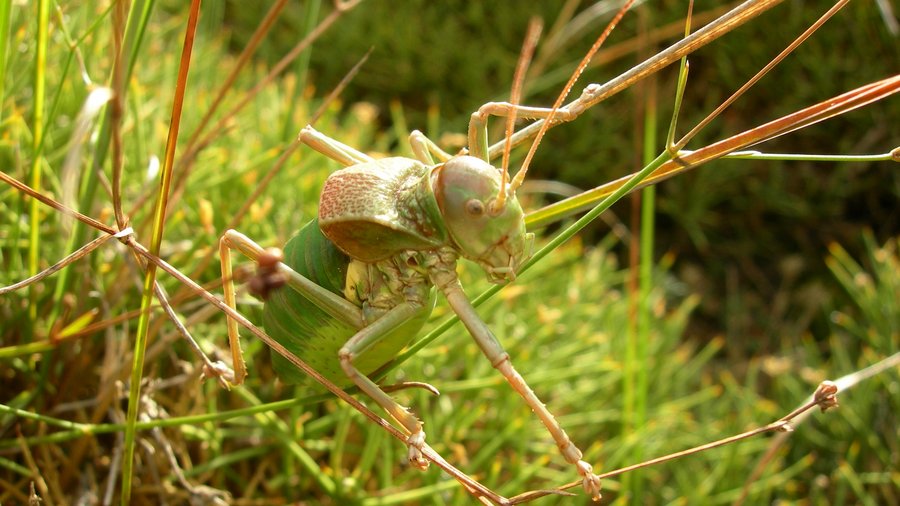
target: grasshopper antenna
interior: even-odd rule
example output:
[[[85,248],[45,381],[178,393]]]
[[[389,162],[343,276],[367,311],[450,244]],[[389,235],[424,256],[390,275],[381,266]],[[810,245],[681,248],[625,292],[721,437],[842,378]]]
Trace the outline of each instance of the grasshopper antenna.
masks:
[[[619,10],[583,58],[573,73],[557,98],[545,120],[542,124],[532,144],[520,169],[510,184],[509,193],[513,194],[522,184],[531,161],[542,138],[553,122],[554,117],[573,87],[575,83],[601,46],[618,23],[633,4],[635,0],[628,0]],[[510,144],[510,135],[507,133],[507,144]]]
[[[509,178],[509,160],[512,144],[512,136],[514,132],[516,116],[516,108],[520,101],[526,71],[531,61],[544,24],[540,18],[534,17],[529,22],[524,43],[521,50],[514,74],[510,98],[511,109],[506,119],[505,142],[502,160],[501,183],[497,198],[491,206],[491,214],[500,214],[504,208],[508,195],[514,193],[514,190],[507,190],[507,185]]]

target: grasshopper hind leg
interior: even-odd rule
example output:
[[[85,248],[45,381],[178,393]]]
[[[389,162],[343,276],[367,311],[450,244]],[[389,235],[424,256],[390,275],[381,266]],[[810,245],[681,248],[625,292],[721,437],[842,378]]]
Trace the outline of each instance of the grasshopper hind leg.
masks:
[[[347,167],[357,164],[373,162],[375,159],[349,146],[329,137],[314,129],[311,125],[308,125],[301,130],[299,136],[299,140],[326,156],[338,162]]]

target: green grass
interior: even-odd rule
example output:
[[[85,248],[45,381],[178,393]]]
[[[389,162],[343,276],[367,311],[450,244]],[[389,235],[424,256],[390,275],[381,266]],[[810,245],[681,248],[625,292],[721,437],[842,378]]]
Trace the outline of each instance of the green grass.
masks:
[[[652,237],[658,254],[642,257],[643,350],[628,339],[635,324],[627,250],[634,235],[626,202],[604,217],[615,226],[593,225],[478,308],[522,372],[598,470],[605,471],[707,442],[773,421],[803,402],[821,380],[855,372],[898,352],[900,312],[896,169],[884,162],[857,167],[791,162],[759,168],[752,162],[728,160],[668,182],[660,188],[656,231],[644,230],[643,245]],[[386,2],[365,2],[339,19],[320,41],[250,101],[198,155],[183,191],[175,190],[159,256],[202,284],[218,280],[218,265],[202,261],[216,251],[218,237],[339,79],[371,45],[374,55],[340,101],[329,106],[315,127],[350,145],[379,154],[405,152],[405,128],[422,128],[435,138],[463,131],[465,115],[485,101],[504,97],[529,12],[518,7],[501,26],[487,26],[481,9],[422,6],[426,33],[406,33],[408,12],[385,14]],[[264,343],[244,337],[251,376],[245,386],[229,391],[199,379],[200,364],[157,305],[150,318],[131,490],[133,504],[184,503],[207,490],[229,492],[234,504],[471,504],[471,497],[436,467],[423,474],[407,467],[404,446],[341,401],[277,381]],[[85,332],[85,325],[106,322],[140,307],[142,271],[124,247],[112,241],[49,279],[0,298],[0,504],[26,503],[32,481],[45,503],[70,503],[88,493],[120,499],[121,462],[128,384],[138,316]],[[35,5],[0,8],[2,89],[0,156],[4,173],[27,182],[41,166],[41,191],[105,223],[113,223],[111,128],[104,113],[86,123],[76,119],[93,86],[111,82],[113,10],[104,7],[50,4],[50,23],[39,23]],[[604,481],[605,498],[617,503],[733,503],[749,485],[748,503],[797,502],[845,504],[897,502],[897,367],[859,384],[841,398],[841,409],[811,416],[787,439],[761,437]],[[392,372],[387,380],[426,380],[443,392],[439,398],[414,390],[394,394],[424,420],[429,443],[452,463],[503,495],[564,484],[576,478],[538,422],[457,325]],[[141,243],[148,244],[158,176],[147,169],[163,158],[187,16],[178,6],[137,3],[123,43],[131,67],[121,129],[124,207]],[[833,21],[746,98],[750,104],[720,119],[709,134],[721,137],[898,71],[897,47],[871,4],[857,4]],[[583,186],[632,172],[643,138],[633,126],[629,100],[620,97],[573,123],[553,130],[541,149],[535,177],[551,177]],[[812,16],[787,5],[693,57],[681,132],[791,40],[787,26]],[[30,276],[29,251],[37,251],[39,268],[46,268],[100,233],[73,225],[70,219],[5,185],[0,188],[0,287]],[[187,144],[262,12],[207,1],[194,47],[174,170]],[[335,164],[304,147],[298,149],[236,227],[265,246],[281,245],[315,213],[318,191]],[[869,153],[889,151],[899,140],[895,98],[781,139],[771,151]],[[330,12],[330,5],[289,6],[257,54],[229,88],[223,111],[237,104],[315,23]],[[227,360],[224,317],[164,273],[158,278],[201,347]],[[579,58],[602,24],[574,38],[571,49],[549,55],[529,99],[545,103],[560,85],[554,71]],[[664,73],[659,84],[659,136],[670,112],[674,73]],[[462,265],[463,284],[473,298],[488,287],[476,265]],[[610,41],[612,46],[636,35],[638,16],[629,15]],[[644,10],[652,27],[676,19],[684,7],[668,12]],[[260,303],[244,294],[239,309],[258,323]],[[40,26],[48,31],[46,62],[38,59]],[[77,144],[83,150],[66,177],[65,158]],[[591,70],[582,82],[603,81],[614,70]],[[586,503],[579,498],[544,498],[539,504]],[[75,138],[79,124],[93,134],[86,143]],[[442,79],[441,67],[452,67],[465,75]],[[36,93],[38,80],[47,82],[43,107]],[[450,314],[439,304],[431,328]],[[810,86],[787,86],[810,73]],[[630,55],[603,68],[630,65]],[[823,54],[830,47],[846,48],[847,54]],[[754,474],[767,450],[775,455]],[[557,12],[547,7],[548,28]]]

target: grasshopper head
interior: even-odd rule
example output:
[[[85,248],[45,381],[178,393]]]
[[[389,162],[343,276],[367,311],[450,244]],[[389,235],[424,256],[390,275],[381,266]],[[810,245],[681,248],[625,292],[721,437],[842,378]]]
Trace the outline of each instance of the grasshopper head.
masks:
[[[525,232],[524,213],[514,194],[509,197],[501,210],[494,210],[493,203],[500,190],[501,179],[499,170],[479,158],[468,156],[453,157],[434,172],[433,188],[447,228],[461,255],[480,264],[487,274],[490,281],[497,283],[513,280],[520,265],[531,256],[534,235]]]

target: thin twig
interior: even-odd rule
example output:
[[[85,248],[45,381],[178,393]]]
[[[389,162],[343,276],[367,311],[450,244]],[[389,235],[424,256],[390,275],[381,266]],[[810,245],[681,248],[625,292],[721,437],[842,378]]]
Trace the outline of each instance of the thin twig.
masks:
[[[160,304],[179,334],[183,337],[196,356],[204,365],[204,370],[211,370],[220,369],[221,366],[213,363],[209,357],[208,357],[183,323],[172,307],[161,285],[156,281],[154,287],[154,292]],[[221,370],[222,374],[217,374],[216,378],[222,388],[228,388],[228,370]],[[233,378],[233,371],[231,375]]]
[[[44,195],[27,185],[18,181],[4,172],[0,171],[0,179],[25,194],[58,211],[67,216],[72,217],[98,230],[114,236],[117,230],[77,211],[68,207],[53,199]]]
[[[131,229],[127,229],[114,235],[103,235],[91,241],[53,265],[33,276],[8,286],[4,287],[0,287],[0,296],[22,288],[39,281],[55,273],[70,264],[85,256],[98,247],[107,241],[113,238],[120,237],[131,233]]]
[[[680,151],[678,158],[666,162],[633,189],[637,190],[655,184],[729,154],[861,107],[882,99],[900,91],[900,74],[877,82],[871,83],[748,130],[694,151]],[[526,217],[526,223],[530,229],[541,227],[553,222],[563,215],[559,210],[566,210],[566,216],[591,208],[599,201],[617,190],[632,178],[631,174],[605,184],[576,196],[555,203],[530,213]]]
[[[588,109],[660,70],[751,20],[778,4],[784,0],[748,0],[697,31],[603,85],[589,84],[578,98],[561,108],[556,121],[547,128],[555,127],[564,120],[571,121]],[[513,145],[518,145],[536,134],[543,126],[545,120],[538,120],[516,132],[512,139]],[[505,140],[490,146],[489,153],[491,159],[495,158],[504,148]]]
[[[774,58],[713,111],[707,117],[702,120],[681,139],[676,144],[677,149],[681,149],[698,133],[717,117],[763,77],[773,68],[782,61],[800,45],[811,36],[827,21],[847,4],[850,0],[840,0]]]
[[[824,410],[837,406],[836,396],[839,390],[835,382],[823,381],[818,387],[812,396],[803,404],[786,415],[771,423],[739,434],[688,449],[645,461],[640,463],[610,471],[599,475],[601,479],[613,477],[624,473],[702,452],[718,447],[730,444],[765,433],[780,431],[791,431],[793,420],[817,406]],[[565,485],[559,488],[564,490],[582,485],[580,480]],[[517,498],[511,498],[513,501]]]
[[[900,366],[900,351],[865,368],[843,376],[834,382],[836,386],[841,392],[845,392],[863,381],[892,368]],[[790,436],[790,432],[785,432],[776,435],[771,441],[765,453],[759,460],[753,470],[748,476],[743,486],[740,498],[735,502],[735,506],[741,506],[746,500],[750,493],[750,486],[757,481],[767,465]],[[810,414],[808,410],[796,416],[792,423],[795,427],[806,420]],[[805,405],[812,401],[815,397],[814,395],[804,401]]]

